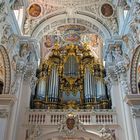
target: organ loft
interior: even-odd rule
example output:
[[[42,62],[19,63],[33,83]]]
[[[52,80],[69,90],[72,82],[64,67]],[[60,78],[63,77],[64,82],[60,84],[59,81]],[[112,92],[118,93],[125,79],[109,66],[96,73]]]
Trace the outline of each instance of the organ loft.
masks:
[[[100,109],[107,109],[111,107],[111,104],[110,95],[108,95],[107,89],[104,78],[105,76],[105,69],[102,62],[98,59],[93,56],[90,52],[90,50],[86,44],[79,46],[73,45],[73,44],[62,47],[59,46],[59,44],[55,44],[55,47],[53,48],[51,53],[47,59],[43,59],[37,71],[37,75],[38,79],[37,81],[35,93],[32,98],[32,108],[49,108],[54,109],[52,108],[63,109],[67,109],[71,108],[76,109],[87,109],[91,108]]]
[[[140,0],[0,0],[0,140],[140,140]]]

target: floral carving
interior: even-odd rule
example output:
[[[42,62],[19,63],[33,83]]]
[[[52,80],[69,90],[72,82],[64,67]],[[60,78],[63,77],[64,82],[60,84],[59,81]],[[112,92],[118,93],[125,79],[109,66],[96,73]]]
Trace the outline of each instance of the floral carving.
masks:
[[[0,118],[7,118],[8,116],[8,111],[5,109],[0,109]]]

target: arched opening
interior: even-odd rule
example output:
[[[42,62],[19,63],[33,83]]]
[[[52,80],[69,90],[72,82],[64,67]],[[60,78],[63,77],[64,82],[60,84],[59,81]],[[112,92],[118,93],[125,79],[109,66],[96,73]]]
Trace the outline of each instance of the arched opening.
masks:
[[[66,18],[66,16],[63,12],[59,14],[51,17],[44,16],[43,20],[36,26],[31,34],[40,41],[40,55],[41,57],[39,67],[37,71],[37,76],[39,80],[37,82],[35,95],[32,101],[34,108],[40,108],[44,109],[49,108],[57,109],[66,108],[74,108],[72,109],[81,108],[87,108],[106,109],[111,108],[111,102],[104,80],[105,75],[105,71],[103,57],[104,48],[105,40],[110,38],[111,34],[109,30],[100,22],[92,17],[79,13],[76,18]]]
[[[3,92],[4,83],[1,81],[0,82],[0,94],[4,93]]]
[[[111,103],[106,87],[104,79],[105,75],[105,71],[103,59],[103,38],[96,33],[92,32],[85,26],[77,24],[65,24],[67,25],[58,26],[55,30],[51,30],[47,35],[42,36],[41,43],[41,61],[38,70],[37,75],[38,79],[37,83],[35,96],[32,101],[34,103],[34,107],[39,109],[40,108],[45,109],[49,108],[56,109],[67,109],[71,108],[76,109],[87,109],[91,108],[98,109],[107,109],[111,108]]]
[[[95,140],[93,139],[99,140],[103,140],[103,139],[100,135],[100,133],[96,132],[91,131],[93,132],[88,132],[84,131],[86,132],[82,131],[79,130],[74,133],[76,134],[72,136],[70,135],[68,136],[62,133],[62,134],[58,132],[53,132],[46,134],[43,135],[39,137],[39,139],[46,140],[92,140],[90,139]]]
[[[140,94],[140,46],[138,46],[135,51],[132,58],[131,65],[130,82],[132,94]]]
[[[5,94],[9,94],[10,90],[11,79],[11,75],[10,62],[9,57],[7,51],[4,46],[0,45],[0,93],[3,94],[1,93]]]

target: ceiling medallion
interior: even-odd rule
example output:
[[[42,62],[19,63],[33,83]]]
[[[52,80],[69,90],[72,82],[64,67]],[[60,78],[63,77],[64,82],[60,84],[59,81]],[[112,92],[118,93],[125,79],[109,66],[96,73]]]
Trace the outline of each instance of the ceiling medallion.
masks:
[[[114,10],[112,4],[108,3],[103,3],[100,9],[101,14],[105,17],[108,18],[112,17],[114,13]]]
[[[42,12],[42,8],[40,4],[36,3],[32,3],[28,8],[28,12],[29,16],[33,17],[34,18],[39,17],[40,16]]]

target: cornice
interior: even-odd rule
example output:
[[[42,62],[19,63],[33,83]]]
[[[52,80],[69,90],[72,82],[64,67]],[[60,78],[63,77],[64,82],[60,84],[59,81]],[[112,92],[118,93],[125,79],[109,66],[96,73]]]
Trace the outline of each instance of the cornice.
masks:
[[[128,105],[132,106],[136,105],[140,105],[140,95],[136,94],[130,94],[125,96],[124,100]]]
[[[9,106],[13,105],[16,101],[16,96],[15,95],[5,94],[1,94],[0,97],[0,106],[3,105],[1,106],[5,105],[3,106]]]

